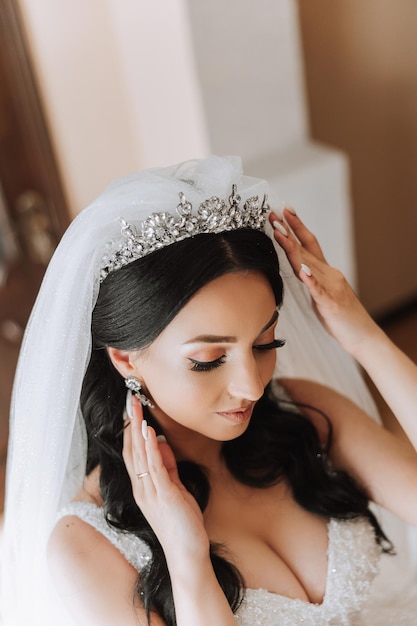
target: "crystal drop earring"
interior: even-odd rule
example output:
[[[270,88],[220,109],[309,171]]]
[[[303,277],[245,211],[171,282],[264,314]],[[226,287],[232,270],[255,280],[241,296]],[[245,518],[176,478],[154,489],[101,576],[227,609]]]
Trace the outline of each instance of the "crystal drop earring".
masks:
[[[150,408],[154,408],[155,406],[152,402],[146,395],[141,392],[142,386],[138,379],[132,376],[125,379],[125,383],[126,387],[132,391],[137,397],[143,406],[147,406]]]

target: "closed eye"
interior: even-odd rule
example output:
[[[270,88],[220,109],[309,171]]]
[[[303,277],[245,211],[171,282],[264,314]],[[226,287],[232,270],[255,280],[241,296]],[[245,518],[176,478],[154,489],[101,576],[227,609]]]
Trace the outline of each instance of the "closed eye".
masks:
[[[203,362],[190,358],[189,359],[192,364],[191,371],[201,372],[205,372],[210,371],[220,366],[225,362],[226,356],[222,354],[222,356],[212,361],[207,361]]]
[[[190,358],[188,359],[192,364],[191,371],[200,372],[207,372],[215,369],[219,367],[224,364],[226,359],[226,355],[222,355],[222,356],[212,361],[200,361]],[[272,342],[265,344],[260,344],[252,346],[256,350],[263,351],[272,350],[283,347],[285,344],[285,340],[280,339],[276,339]]]
[[[253,348],[257,350],[271,350],[283,347],[286,343],[285,340],[281,339],[275,339],[275,340],[271,342],[266,344],[262,344],[254,345]]]

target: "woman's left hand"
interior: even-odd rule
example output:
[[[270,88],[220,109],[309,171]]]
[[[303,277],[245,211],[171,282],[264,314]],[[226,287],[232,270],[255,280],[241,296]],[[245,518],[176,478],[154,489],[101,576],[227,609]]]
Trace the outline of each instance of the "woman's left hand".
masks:
[[[340,343],[345,350],[355,356],[363,346],[363,341],[378,328],[361,303],[341,272],[328,264],[316,238],[307,228],[293,210],[286,208],[283,212],[283,218],[272,211],[269,218],[274,230],[274,238],[283,249],[296,275],[307,286],[313,301],[313,305],[320,320],[329,333]]]
[[[341,272],[329,266],[316,239],[297,216],[288,209],[284,209],[283,219],[272,212],[270,218],[276,240],[283,249],[295,273],[308,289],[311,295],[316,312],[324,325],[348,353],[354,356],[368,374],[417,451],[417,422],[416,417],[417,395],[417,365],[401,351],[375,323],[361,304]],[[390,470],[386,478],[387,484],[379,489],[379,493],[374,495],[375,499],[395,512],[405,520],[417,525],[414,506],[416,472],[415,459],[406,448],[402,448],[390,459]],[[379,472],[376,479],[370,478],[371,472],[363,482],[375,487],[379,482]],[[371,446],[367,453],[374,466],[378,453]],[[377,439],[383,450],[382,469],[387,456],[385,442],[381,439]],[[385,501],[385,495],[390,489],[395,496],[391,502]],[[394,470],[398,477],[398,484],[392,491]],[[359,453],[358,467],[366,455]],[[355,429],[355,436],[359,441],[361,437]],[[350,436],[346,448],[351,447]],[[377,442],[371,437],[370,441]]]

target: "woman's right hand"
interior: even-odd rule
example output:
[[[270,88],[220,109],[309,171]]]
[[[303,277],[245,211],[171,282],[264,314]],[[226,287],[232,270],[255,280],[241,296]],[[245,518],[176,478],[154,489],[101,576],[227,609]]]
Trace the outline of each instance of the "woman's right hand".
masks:
[[[144,426],[142,408],[137,398],[133,397],[131,414],[124,431],[123,457],[131,480],[134,499],[154,531],[163,548],[170,574],[175,606],[176,619],[178,626],[211,626],[215,624],[223,626],[235,626],[235,619],[214,572],[209,555],[209,540],[204,526],[203,515],[196,501],[180,481],[175,458],[171,448],[166,442],[159,443],[153,428]]]
[[[209,553],[209,540],[204,526],[203,515],[195,499],[182,483],[178,475],[177,464],[172,450],[166,442],[158,442],[154,429],[148,426],[144,420],[141,404],[136,397],[132,394],[131,415],[127,417],[124,433],[123,456],[131,482],[134,499],[160,541],[169,564],[171,555],[173,560],[178,559],[179,554],[184,563],[188,553],[194,560],[200,555],[205,559]]]

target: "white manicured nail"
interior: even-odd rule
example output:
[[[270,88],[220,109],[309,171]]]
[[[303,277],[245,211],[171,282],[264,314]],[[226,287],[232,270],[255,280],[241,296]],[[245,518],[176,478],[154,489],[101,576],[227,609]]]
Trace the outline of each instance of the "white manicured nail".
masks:
[[[128,389],[126,396],[126,401],[125,408],[126,414],[128,419],[131,419],[132,415],[132,393],[130,389]]]
[[[144,420],[142,422],[142,435],[145,440],[147,440],[148,436],[148,427],[147,422],[148,421]]]
[[[288,237],[288,233],[284,226],[277,221],[275,220],[273,223],[273,227],[286,237]]]
[[[291,214],[296,215],[296,212],[292,205],[284,201],[281,201],[280,204],[280,211],[282,216],[282,214],[284,209],[288,210]]]
[[[312,276],[312,272],[310,268],[310,267],[305,264],[302,263],[301,266],[302,271],[308,276],[310,277]]]
[[[157,438],[158,443],[167,443],[167,440],[165,436],[161,434],[162,435],[158,435]]]

